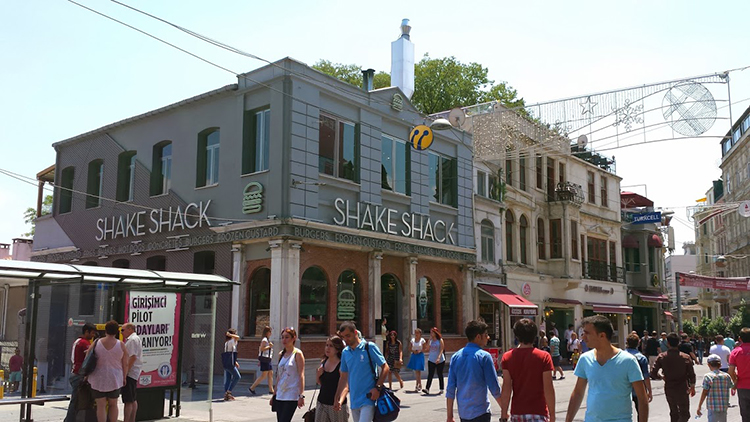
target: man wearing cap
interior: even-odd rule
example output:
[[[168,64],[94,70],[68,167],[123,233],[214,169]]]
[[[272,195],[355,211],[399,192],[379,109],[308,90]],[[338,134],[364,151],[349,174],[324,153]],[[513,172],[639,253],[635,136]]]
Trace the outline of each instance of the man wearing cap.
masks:
[[[702,385],[702,392],[697,411],[696,412],[698,416],[702,415],[701,409],[704,401],[708,398],[707,404],[708,418],[709,422],[727,422],[727,409],[729,405],[730,390],[734,388],[731,376],[719,370],[723,360],[717,355],[713,354],[708,356],[707,360],[707,364],[711,372],[707,373],[704,377]]]
[[[743,420],[750,420],[750,328],[744,326],[740,331],[741,344],[732,351],[729,358],[729,367],[728,372],[737,388],[740,411]]]
[[[655,379],[664,379],[665,383],[664,391],[669,405],[671,422],[686,422],[690,419],[688,391],[691,397],[695,395],[695,386],[696,378],[691,357],[679,351],[680,337],[675,333],[671,333],[666,337],[669,345],[669,350],[659,355],[651,372],[651,377]],[[661,369],[663,374],[659,374]]]

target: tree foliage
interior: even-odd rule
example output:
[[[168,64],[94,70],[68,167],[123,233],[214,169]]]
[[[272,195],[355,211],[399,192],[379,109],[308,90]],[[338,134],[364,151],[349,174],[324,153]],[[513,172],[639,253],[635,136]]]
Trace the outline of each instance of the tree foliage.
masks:
[[[717,315],[710,323],[708,327],[709,335],[710,336],[722,335],[726,335],[727,329],[727,324],[723,317]]]
[[[741,329],[744,327],[750,327],[750,312],[744,299],[742,299],[737,312],[733,315],[729,322],[728,327],[732,334],[734,334],[734,338],[737,338]]]
[[[466,64],[462,63],[452,56],[444,58],[431,58],[426,54],[415,66],[415,91],[411,99],[412,103],[423,113],[430,114],[451,109],[455,107],[467,106],[495,100],[524,114],[524,99],[518,97],[517,91],[505,82],[496,83],[488,78],[488,68],[474,62]],[[346,65],[325,60],[320,60],[311,67],[355,86],[361,86],[361,67],[355,64]],[[376,89],[390,86],[390,75],[382,71],[375,74],[373,87]]]
[[[29,207],[24,213],[24,222],[27,224],[31,224],[31,230],[28,232],[23,234],[24,237],[31,237],[35,235],[35,231],[36,208]],[[41,215],[46,215],[51,213],[52,209],[53,199],[53,195],[46,195],[43,200],[42,205]]]
[[[710,332],[709,328],[711,321],[709,318],[704,316],[701,320],[698,329],[698,334],[703,337],[708,337],[710,336]]]
[[[686,320],[683,323],[683,332],[685,332],[688,336],[692,336],[698,331],[696,327],[693,323],[692,321]]]

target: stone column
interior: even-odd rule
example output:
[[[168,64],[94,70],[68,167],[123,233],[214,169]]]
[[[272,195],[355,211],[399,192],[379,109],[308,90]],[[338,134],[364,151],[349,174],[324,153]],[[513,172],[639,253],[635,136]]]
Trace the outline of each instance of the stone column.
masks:
[[[298,331],[299,312],[300,266],[300,252],[302,243],[297,241],[275,239],[268,242],[271,249],[271,300],[270,321],[276,341],[280,338],[280,331],[286,327],[293,327]]]
[[[418,275],[417,270],[418,260],[416,256],[406,257],[405,264],[405,280],[402,281],[405,289],[403,297],[405,298],[407,303],[402,304],[402,315],[405,315],[402,319],[402,327],[400,327],[402,332],[412,334],[417,327],[417,311],[416,302]]]
[[[242,284],[244,277],[245,270],[243,255],[244,249],[241,244],[234,244],[232,247],[232,257],[233,265],[232,280],[241,284],[237,285],[234,285],[232,291],[231,314],[231,318],[230,327],[236,327],[239,333],[245,333],[245,327],[240,327],[240,300]]]
[[[462,316],[461,320],[457,322],[457,329],[458,333],[462,333],[464,328],[468,322],[476,318],[479,313],[479,304],[478,295],[474,286],[474,272],[470,270],[466,269],[462,273],[464,278],[461,298],[462,304]]]
[[[382,252],[376,251],[370,253],[368,257],[368,281],[369,305],[367,306],[368,312],[367,316],[368,322],[368,329],[365,335],[369,338],[375,338],[379,332],[375,321],[382,318],[382,298],[381,291],[382,261],[383,257]],[[360,298],[360,310],[363,306]]]

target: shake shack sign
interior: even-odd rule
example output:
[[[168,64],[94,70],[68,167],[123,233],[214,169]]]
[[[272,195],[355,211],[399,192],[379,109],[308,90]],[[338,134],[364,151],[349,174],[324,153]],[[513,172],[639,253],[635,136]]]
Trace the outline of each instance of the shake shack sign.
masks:
[[[367,230],[422,240],[426,240],[455,245],[456,243],[453,233],[456,229],[454,223],[450,223],[437,219],[433,221],[429,216],[404,212],[399,215],[398,210],[376,205],[360,203],[353,204],[341,198],[337,198],[334,202],[335,209],[338,215],[332,219],[336,225],[350,227],[362,230]]]

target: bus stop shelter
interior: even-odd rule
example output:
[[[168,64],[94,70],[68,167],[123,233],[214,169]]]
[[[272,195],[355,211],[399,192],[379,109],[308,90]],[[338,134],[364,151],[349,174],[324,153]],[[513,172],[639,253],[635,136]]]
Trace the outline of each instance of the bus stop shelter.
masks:
[[[56,310],[55,300],[59,301],[61,294],[76,287],[81,291],[95,287],[101,323],[114,319],[120,323],[131,322],[144,331],[138,334],[144,343],[144,367],[139,382],[139,389],[148,388],[159,394],[139,394],[138,420],[164,417],[165,390],[176,391],[176,406],[171,407],[179,418],[182,382],[184,378],[183,358],[184,334],[186,319],[195,317],[186,312],[185,300],[188,295],[194,300],[199,297],[206,311],[201,326],[207,330],[201,336],[208,345],[204,353],[195,353],[207,373],[209,391],[213,390],[213,378],[215,356],[213,344],[216,337],[216,315],[217,293],[230,290],[239,283],[218,275],[186,273],[8,260],[0,260],[0,279],[27,279],[28,283],[24,340],[23,344],[24,366],[21,399],[14,400],[21,403],[20,421],[32,421],[31,404],[44,404],[44,395],[31,400],[35,395],[34,368],[40,354],[49,350],[39,346],[38,329],[43,326],[50,332],[57,332],[52,323],[59,325],[62,313]],[[60,339],[48,338],[40,344],[56,343],[57,350],[63,350],[62,356],[55,356],[54,361],[65,368],[70,358],[69,343],[62,341],[67,347],[59,348]],[[211,397],[209,393],[206,405],[208,419],[212,420]],[[64,324],[78,328],[83,324],[71,317]],[[81,302],[89,297],[78,297]]]

